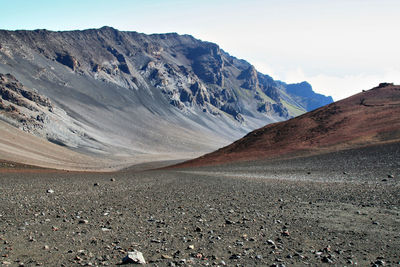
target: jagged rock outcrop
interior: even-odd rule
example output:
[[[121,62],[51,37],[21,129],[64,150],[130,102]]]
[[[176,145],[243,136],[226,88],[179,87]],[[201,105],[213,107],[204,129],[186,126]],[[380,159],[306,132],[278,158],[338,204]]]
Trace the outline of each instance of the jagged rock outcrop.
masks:
[[[47,118],[45,112],[53,112],[53,106],[48,98],[42,96],[37,93],[30,90],[25,87],[11,74],[0,74],[0,117],[7,118],[13,121],[28,131],[33,131],[37,129],[42,129],[44,123]]]
[[[264,102],[259,106],[257,110],[260,112],[267,113],[275,113],[279,116],[284,117],[289,117],[289,114],[286,108],[281,103],[275,104],[277,103],[272,104],[268,102]]]
[[[259,83],[257,75],[257,72],[254,66],[250,66],[249,68],[241,72],[241,73],[238,78],[239,79],[244,80],[244,83],[240,86],[246,89],[252,90],[255,88],[259,88]]]
[[[55,60],[60,63],[70,68],[74,71],[78,69],[79,65],[79,62],[72,56],[67,53],[56,53],[56,57]]]
[[[86,142],[79,139],[90,139],[88,136],[74,125],[74,121],[66,115],[65,111],[55,105],[46,97],[37,93],[31,89],[26,87],[11,74],[4,74],[0,73],[0,119],[8,122],[27,132],[40,136],[60,145],[68,145],[73,148]]]

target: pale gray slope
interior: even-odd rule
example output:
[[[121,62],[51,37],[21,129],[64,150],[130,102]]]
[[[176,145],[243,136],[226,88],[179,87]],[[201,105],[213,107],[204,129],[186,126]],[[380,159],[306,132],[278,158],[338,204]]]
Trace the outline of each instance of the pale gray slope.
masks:
[[[239,123],[230,118],[222,117],[210,117],[197,110],[183,114],[165,100],[158,90],[151,88],[152,94],[142,93],[142,91],[123,88],[111,83],[105,83],[86,77],[82,77],[72,72],[64,66],[52,61],[45,61],[40,66],[55,72],[60,82],[56,83],[41,79],[34,79],[30,73],[34,73],[35,66],[23,59],[18,58],[5,65],[0,65],[0,73],[12,73],[24,84],[38,91],[47,96],[57,105],[67,112],[70,117],[74,119],[74,124],[87,133],[88,137],[97,141],[89,145],[81,140],[77,140],[75,145],[70,144],[69,147],[92,151],[130,155],[145,153],[151,153],[196,152],[200,154],[215,149],[246,133],[248,129],[240,129]],[[63,86],[62,81],[68,81],[68,86]],[[61,140],[59,142],[68,143],[72,140]],[[15,69],[20,69],[21,73],[15,73]],[[39,59],[35,64],[41,63]]]

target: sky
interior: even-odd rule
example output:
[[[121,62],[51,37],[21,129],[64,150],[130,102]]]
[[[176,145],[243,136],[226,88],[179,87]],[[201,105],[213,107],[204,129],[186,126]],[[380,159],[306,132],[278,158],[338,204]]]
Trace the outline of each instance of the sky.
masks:
[[[216,43],[225,51],[238,58],[244,59],[255,66],[257,70],[274,78],[289,83],[308,81],[316,92],[333,96],[334,100],[339,100],[366,89],[370,89],[382,82],[393,82],[400,85],[400,0],[394,0],[212,0],[110,0],[0,0],[1,13],[0,18],[0,28],[9,30],[26,29],[71,30],[93,28],[99,28],[106,25],[121,30],[148,33],[176,32],[180,34],[189,34],[199,39]]]

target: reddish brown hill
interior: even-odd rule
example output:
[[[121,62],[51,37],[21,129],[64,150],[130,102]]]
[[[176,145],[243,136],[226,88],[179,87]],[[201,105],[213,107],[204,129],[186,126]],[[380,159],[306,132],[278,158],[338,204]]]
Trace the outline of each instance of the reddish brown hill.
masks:
[[[245,161],[288,156],[305,155],[332,151],[390,142],[400,142],[400,86],[384,83],[377,87],[323,107],[290,120],[268,125],[252,132],[230,145],[196,159],[185,162],[176,166],[182,167],[212,165],[239,161]]]

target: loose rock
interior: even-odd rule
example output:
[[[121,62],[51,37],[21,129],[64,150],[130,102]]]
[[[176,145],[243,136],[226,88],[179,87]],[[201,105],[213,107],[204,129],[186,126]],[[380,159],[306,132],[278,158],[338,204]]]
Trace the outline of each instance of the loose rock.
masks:
[[[146,262],[144,258],[142,253],[138,251],[134,250],[136,251],[131,252],[127,252],[129,253],[122,259],[122,264],[146,264]]]
[[[271,245],[275,246],[275,242],[272,240],[267,240],[267,244],[270,245]]]

